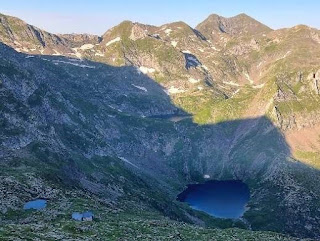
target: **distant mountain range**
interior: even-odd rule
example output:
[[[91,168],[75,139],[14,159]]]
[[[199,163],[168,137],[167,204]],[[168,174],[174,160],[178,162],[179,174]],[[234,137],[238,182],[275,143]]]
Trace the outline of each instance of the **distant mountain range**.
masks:
[[[43,240],[53,239],[70,240],[143,240],[232,240],[236,237],[241,240],[297,240],[303,238],[320,239],[320,172],[320,30],[301,25],[286,29],[273,30],[245,14],[227,18],[212,14],[194,29],[183,22],[168,23],[159,27],[126,21],[110,29],[101,36],[82,34],[52,34],[10,16],[0,15],[0,220],[0,238]],[[251,197],[243,218],[238,220],[218,219],[194,210],[176,201],[176,196],[190,183],[203,182],[209,178],[215,180],[240,179],[250,187]],[[47,209],[31,213],[22,209],[24,203],[37,198],[48,199]],[[71,221],[72,212],[84,212],[91,209],[97,219],[91,223]],[[172,118],[189,116],[193,118]]]

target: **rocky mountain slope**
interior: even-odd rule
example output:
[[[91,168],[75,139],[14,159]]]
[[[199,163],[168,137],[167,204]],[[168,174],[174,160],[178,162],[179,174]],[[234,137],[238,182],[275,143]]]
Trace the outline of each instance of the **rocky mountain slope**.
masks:
[[[240,14],[236,16],[229,18],[225,18],[216,14],[212,14],[195,28],[200,32],[203,33],[206,38],[213,40],[217,40],[217,37],[226,36],[241,36],[246,35],[250,36],[265,33],[272,31],[269,27],[257,21],[249,16],[245,14]]]
[[[32,54],[55,55],[60,55],[64,54],[71,55],[77,55],[77,46],[85,50],[87,45],[97,44],[101,41],[100,37],[92,35],[84,34],[72,34],[58,35],[49,33],[38,28],[28,24],[21,20],[17,18],[1,14],[0,15],[0,28],[1,42],[13,47],[19,52],[22,52]]]
[[[226,231],[199,228],[190,224],[206,227],[237,227],[286,233],[299,237],[320,238],[319,213],[320,190],[317,185],[319,179],[318,162],[318,109],[319,93],[318,88],[320,43],[319,30],[303,26],[274,31],[243,14],[229,19],[212,15],[195,29],[182,22],[171,23],[158,27],[126,21],[108,31],[101,37],[85,35],[54,35],[26,24],[18,19],[2,15],[0,29],[0,75],[0,134],[1,178],[0,182],[1,220],[6,226],[0,231],[4,237],[18,228],[21,240],[28,235],[28,229],[47,230],[44,237],[77,238],[82,231],[93,240],[105,226],[109,236],[117,233],[110,222],[115,217],[123,226],[138,225],[138,229],[161,233],[164,238],[173,235],[171,227],[185,227],[181,237],[196,230],[205,241],[212,236],[224,235],[226,241],[236,235],[261,240],[265,237],[276,240],[287,238],[271,233],[259,233],[234,229]],[[242,220],[220,220],[192,210],[185,205],[174,201],[176,196],[188,183],[205,181],[205,176],[214,179],[241,179],[250,186],[251,194],[248,210]],[[83,226],[70,221],[70,213],[87,208],[94,209],[101,222]],[[21,210],[23,203],[33,198],[47,198],[50,204],[47,211],[32,213]],[[170,116],[182,116],[192,113],[192,118],[172,123]],[[163,216],[177,221],[163,221]]]

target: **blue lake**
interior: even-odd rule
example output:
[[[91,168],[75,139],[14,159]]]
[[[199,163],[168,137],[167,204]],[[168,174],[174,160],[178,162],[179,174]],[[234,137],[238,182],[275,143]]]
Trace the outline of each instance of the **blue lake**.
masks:
[[[194,184],[188,185],[187,189],[178,195],[177,200],[182,202],[186,202],[194,209],[202,211],[219,218],[229,218],[233,219],[240,218],[245,211],[246,205],[250,198],[250,191],[247,185],[241,181],[235,180],[228,180],[226,181],[209,181],[202,184]]]
[[[47,204],[47,201],[43,199],[39,199],[31,201],[30,201],[25,204],[23,208],[27,210],[28,209],[34,209],[39,210],[45,208]]]

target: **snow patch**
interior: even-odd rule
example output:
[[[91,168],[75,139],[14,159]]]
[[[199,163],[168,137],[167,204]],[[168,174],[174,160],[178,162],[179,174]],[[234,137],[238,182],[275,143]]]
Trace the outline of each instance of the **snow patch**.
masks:
[[[68,64],[79,67],[84,68],[89,68],[93,69],[96,67],[94,66],[87,65],[75,63],[74,62],[70,62],[59,60],[54,60],[52,61],[54,64],[65,63],[63,64]]]
[[[146,67],[144,66],[140,66],[139,69],[142,73],[146,74],[150,73],[154,73],[155,71],[155,69]]]
[[[104,56],[104,54],[100,52],[98,52],[94,54],[96,55],[95,56],[105,57]]]
[[[203,90],[203,87],[202,86],[198,86],[197,88],[199,91]]]
[[[78,52],[78,48],[72,48],[72,50],[76,53],[71,54],[74,55],[79,58],[83,58],[82,57],[81,53]]]
[[[265,83],[262,84],[253,86],[251,86],[255,89],[259,89],[264,87]]]
[[[125,158],[124,157],[120,157],[118,158],[125,162],[136,168],[140,168]]]
[[[216,51],[218,51],[220,50],[215,47],[216,46],[211,46],[211,50],[212,49]]]
[[[19,46],[22,46],[21,43],[20,43],[16,41],[14,41],[14,45],[15,44]]]
[[[19,48],[15,48],[16,51],[19,52],[30,52],[28,51],[30,50],[25,47],[21,48],[23,49]]]
[[[251,78],[249,74],[246,72],[244,72],[244,74],[246,78],[250,83],[251,84],[255,83],[254,82]]]
[[[182,90],[173,86],[171,86],[168,90],[169,94],[173,94],[184,93],[185,91],[186,90]]]
[[[171,41],[171,45],[174,47],[176,47],[178,43],[177,41]]]
[[[206,174],[203,176],[205,179],[209,179],[210,177],[210,175]]]
[[[81,62],[84,61],[80,59],[68,58],[69,61],[77,62]]]
[[[194,84],[200,82],[200,79],[195,79],[191,77],[187,80],[191,83]]]
[[[118,37],[112,40],[107,43],[106,42],[106,46],[108,46],[114,43],[121,41],[121,39],[122,38]]]
[[[188,50],[183,50],[182,53],[189,54],[190,54],[192,53]]]
[[[203,65],[201,66],[206,70],[208,70],[207,66]]]
[[[92,44],[85,44],[81,46],[80,49],[82,50],[86,50],[94,48],[94,45]]]
[[[285,58],[291,54],[291,51],[288,51],[286,54],[281,57],[277,59],[277,61]]]
[[[232,81],[226,82],[228,81],[223,81],[224,84],[235,86],[240,86],[240,85]]]
[[[170,29],[166,29],[164,32],[168,35],[171,35],[169,34],[173,31]]]
[[[54,49],[52,50],[56,53],[52,54],[55,56],[60,56],[61,54],[61,53]]]
[[[231,97],[235,97],[233,96],[236,95],[240,90],[241,89],[237,89],[232,95]]]
[[[168,95],[170,95],[169,91],[165,89],[162,90]]]
[[[257,66],[258,69],[264,62],[265,61],[261,61]]]
[[[134,85],[134,87],[144,91],[147,92],[148,90],[144,87],[132,84],[133,87]]]

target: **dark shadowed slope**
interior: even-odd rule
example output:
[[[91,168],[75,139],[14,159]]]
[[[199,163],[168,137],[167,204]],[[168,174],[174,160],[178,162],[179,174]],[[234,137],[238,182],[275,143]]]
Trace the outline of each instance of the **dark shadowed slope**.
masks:
[[[19,53],[1,44],[0,49],[0,104],[1,127],[0,131],[1,179],[1,221],[7,225],[18,225],[28,221],[31,227],[40,220],[49,225],[66,225],[62,235],[70,235],[69,213],[76,209],[92,209],[98,212],[115,212],[122,216],[131,213],[143,220],[145,215],[165,216],[192,223],[222,227],[243,226],[240,221],[218,220],[191,210],[184,205],[175,202],[176,195],[189,183],[204,181],[204,175],[209,175],[211,179],[240,179],[249,185],[252,195],[244,217],[254,230],[271,230],[303,237],[319,237],[318,205],[320,191],[318,187],[319,172],[291,158],[291,152],[280,131],[265,117],[222,122],[214,125],[198,125],[189,120],[174,122],[168,120],[149,118],[154,116],[185,113],[174,105],[162,87],[135,67],[112,67],[104,64],[63,57],[43,56],[32,56]],[[48,214],[22,214],[20,208],[27,201],[35,198],[46,198],[50,200]],[[103,214],[99,214],[103,223],[110,219]]]

